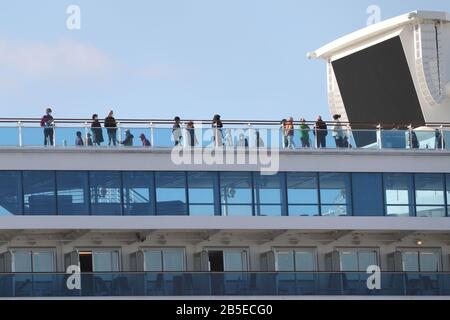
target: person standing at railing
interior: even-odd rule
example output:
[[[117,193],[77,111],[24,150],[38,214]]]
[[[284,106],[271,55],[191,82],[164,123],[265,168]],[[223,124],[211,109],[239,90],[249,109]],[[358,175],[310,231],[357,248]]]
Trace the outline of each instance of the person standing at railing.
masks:
[[[344,147],[344,132],[341,124],[339,118],[340,120],[341,116],[342,115],[337,114],[333,115],[334,124],[332,132],[332,135],[335,141],[336,146],[337,148],[341,148]]]
[[[181,121],[180,117],[176,116],[174,119],[174,123],[172,129],[172,134],[175,147],[181,144],[182,136],[181,127],[180,123]]]
[[[218,147],[222,147],[223,145],[223,135],[222,131],[223,127],[223,124],[221,120],[221,116],[217,114],[215,115],[214,115],[212,123],[212,128],[214,131],[214,138],[215,146]]]
[[[186,128],[187,138],[187,142],[189,147],[193,147],[198,144],[197,137],[196,139],[195,132],[194,122],[190,120],[187,124]]]
[[[283,147],[284,149],[288,147],[288,138],[286,134],[286,125],[287,121],[286,119],[282,119],[280,124],[283,138]]]
[[[75,146],[84,146],[84,142],[83,140],[81,131],[77,131],[76,133]]]
[[[286,122],[285,129],[285,137],[286,135],[288,142],[288,146],[286,146],[290,149],[295,149],[294,136],[294,122],[293,117],[289,117],[288,121]]]
[[[115,147],[117,143],[117,123],[114,117],[113,116],[113,111],[110,111],[108,115],[105,119],[104,125],[107,130],[108,138],[109,141],[108,144],[110,147],[113,144]]]
[[[327,128],[327,124],[323,121],[321,116],[318,116],[315,126],[314,131],[314,133],[316,137],[316,144],[317,148],[326,148],[326,137],[328,134]]]
[[[310,131],[310,127],[306,124],[306,120],[303,118],[301,118],[300,121],[300,135],[301,143],[303,148],[310,148],[310,139],[309,135]]]
[[[93,114],[92,119],[93,121],[91,125],[91,130],[93,137],[93,144],[99,146],[100,146],[103,141],[104,143],[103,133],[100,121],[98,120],[98,116],[97,114]]]
[[[54,119],[51,114],[52,114],[52,110],[51,108],[47,108],[46,110],[46,114],[42,117],[40,122],[40,126],[44,128],[44,146],[50,145],[54,145]]]

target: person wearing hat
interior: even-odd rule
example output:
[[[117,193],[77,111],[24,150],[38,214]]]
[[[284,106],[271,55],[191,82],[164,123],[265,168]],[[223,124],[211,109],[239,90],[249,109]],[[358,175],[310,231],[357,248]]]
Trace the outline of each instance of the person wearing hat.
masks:
[[[128,147],[133,146],[133,141],[134,137],[131,133],[130,129],[126,129],[125,132],[125,139],[119,143],[121,144]]]
[[[172,135],[175,147],[181,144],[182,135],[181,128],[181,124],[180,126],[181,121],[180,117],[176,116],[174,118],[174,123],[172,129]]]
[[[44,128],[44,146],[50,145],[54,145],[54,119],[51,114],[52,114],[52,110],[51,108],[47,108],[46,110],[46,114],[42,117],[40,122],[40,126]]]
[[[144,147],[150,147],[151,145],[150,141],[146,138],[146,136],[142,133],[139,137],[141,140],[143,148]]]

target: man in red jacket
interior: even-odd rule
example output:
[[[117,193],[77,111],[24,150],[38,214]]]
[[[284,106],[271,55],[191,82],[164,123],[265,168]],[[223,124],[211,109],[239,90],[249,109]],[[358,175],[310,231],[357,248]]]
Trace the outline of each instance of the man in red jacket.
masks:
[[[47,108],[46,110],[46,114],[41,118],[40,126],[44,128],[44,146],[50,145],[54,145],[54,119],[51,114],[52,113],[52,109],[51,108]]]

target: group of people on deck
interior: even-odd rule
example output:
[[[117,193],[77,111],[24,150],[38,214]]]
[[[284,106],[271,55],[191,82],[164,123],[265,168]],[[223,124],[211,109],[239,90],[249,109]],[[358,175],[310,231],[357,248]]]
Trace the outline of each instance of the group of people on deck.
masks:
[[[346,148],[350,147],[346,130],[340,122],[341,115],[336,114],[333,116],[334,124],[331,131],[337,147],[340,148]],[[281,125],[283,132],[283,147],[289,149],[295,149],[296,147],[294,140],[295,130],[293,117],[281,120]],[[313,133],[315,137],[316,148],[326,148],[326,138],[328,134],[328,128],[326,123],[321,116],[318,116],[313,129]],[[311,129],[304,118],[301,118],[299,127],[300,137],[302,148],[310,148],[311,146],[310,133]]]

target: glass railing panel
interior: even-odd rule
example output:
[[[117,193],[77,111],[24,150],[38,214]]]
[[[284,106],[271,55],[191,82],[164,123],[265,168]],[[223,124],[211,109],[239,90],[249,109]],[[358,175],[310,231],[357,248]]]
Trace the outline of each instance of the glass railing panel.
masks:
[[[74,147],[76,146],[81,147],[87,145],[87,130],[83,127],[56,127],[54,133],[54,139],[57,147]]]
[[[381,130],[380,135],[381,145],[382,149],[405,149],[410,146],[409,145],[409,140],[408,138],[409,134],[409,130]]]
[[[54,133],[52,128],[42,128],[37,126],[33,127],[27,125],[22,128],[22,145],[25,146],[39,146],[39,147],[47,145],[53,145],[53,141]]]
[[[0,147],[15,147],[20,145],[19,140],[19,129],[16,124],[2,124],[0,128]]]
[[[410,139],[409,143],[409,147],[413,149],[420,149],[431,150],[442,149],[441,143],[442,141],[440,131],[439,129],[427,128],[429,129],[416,129],[411,132],[411,136],[408,138]]]
[[[378,130],[374,129],[354,129],[347,131],[347,136],[348,144],[344,144],[349,148],[354,149],[366,149],[370,150],[375,149],[380,149],[380,134]]]

